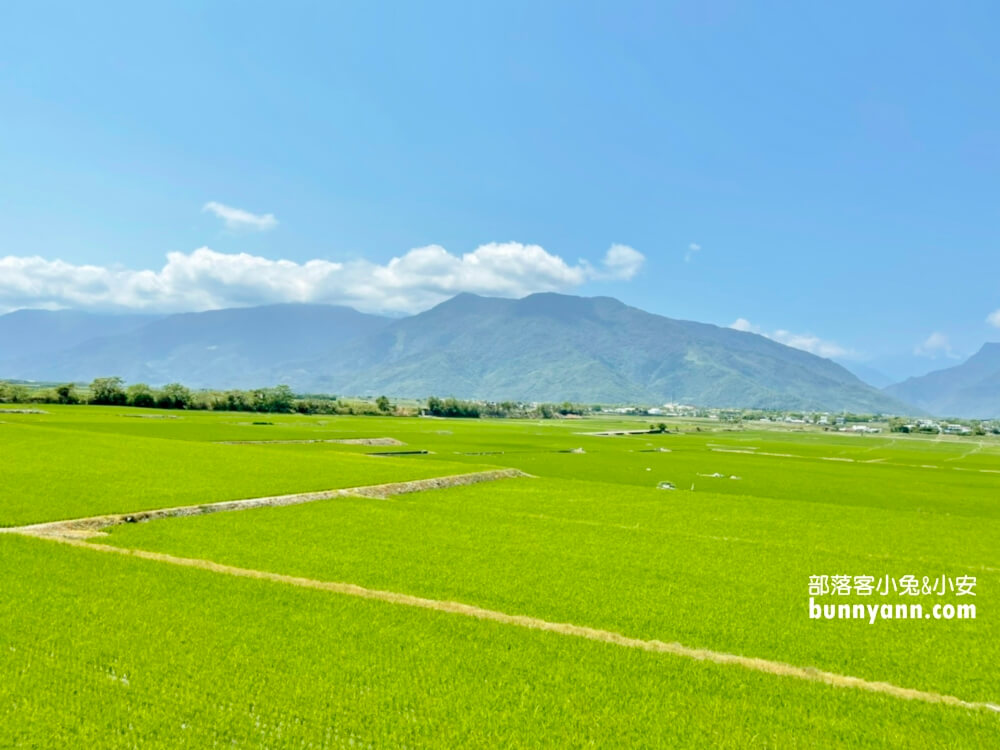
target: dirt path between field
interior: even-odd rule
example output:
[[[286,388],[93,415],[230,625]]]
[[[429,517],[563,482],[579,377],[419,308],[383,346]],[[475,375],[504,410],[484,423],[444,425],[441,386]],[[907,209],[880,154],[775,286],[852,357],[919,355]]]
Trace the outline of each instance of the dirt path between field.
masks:
[[[975,447],[963,454],[953,457],[944,459],[945,462],[950,462],[964,459],[971,455],[981,452],[985,446],[984,441],[978,441]]]
[[[142,522],[165,518],[192,516],[218,512],[246,510],[261,507],[275,507],[301,504],[339,497],[359,496],[373,498],[386,498],[396,495],[531,476],[517,469],[500,469],[426,479],[339,489],[237,500],[206,504],[140,511],[128,514],[115,514],[13,527],[0,528],[0,533],[17,533],[40,537],[74,539],[84,539],[105,534],[104,529],[121,524]]]
[[[886,682],[868,680],[780,662],[709,650],[688,647],[678,643],[632,638],[616,632],[567,623],[557,623],[523,615],[513,615],[458,602],[429,599],[395,592],[372,589],[349,583],[322,581],[230,566],[203,559],[186,558],[138,549],[128,549],[98,544],[62,537],[48,537],[64,544],[239,577],[250,578],[400,605],[460,615],[529,629],[549,632],[636,649],[725,665],[734,665],[760,672],[821,683],[840,688],[850,688],[888,695],[896,698],[948,705],[968,709],[1000,712],[1000,704],[966,701],[953,696],[897,686]]]

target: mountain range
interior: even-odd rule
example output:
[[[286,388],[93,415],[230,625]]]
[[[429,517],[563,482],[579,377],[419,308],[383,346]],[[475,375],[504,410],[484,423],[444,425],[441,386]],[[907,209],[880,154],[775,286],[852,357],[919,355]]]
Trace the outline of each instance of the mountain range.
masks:
[[[143,382],[154,386],[179,381],[191,387],[250,388],[272,384],[273,370],[280,363],[337,349],[350,339],[366,336],[390,322],[388,318],[364,314],[347,307],[323,305],[290,305],[285,304],[178,314],[121,324],[117,316],[82,313],[74,311],[21,311],[0,317],[0,376],[43,381],[86,381],[113,373],[132,383]],[[31,323],[32,336],[3,336],[6,319],[27,312],[35,314],[23,317]],[[44,326],[63,332],[60,349],[40,350],[30,343],[36,338],[44,338]],[[19,350],[17,341],[27,341]]]
[[[879,391],[834,362],[749,332],[651,314],[607,297],[587,298],[543,292],[517,300],[461,294],[417,315],[394,319],[329,305],[276,305],[161,316],[121,316],[62,311],[20,311],[0,317],[0,377],[44,381],[85,381],[108,374],[155,385],[176,381],[198,388],[245,388],[285,383],[299,391],[361,395],[383,393],[395,397],[450,396],[499,400],[662,403],[679,402],[708,406],[900,413],[915,413],[896,393]]]
[[[977,353],[961,364],[918,377],[914,377],[886,388],[886,393],[912,404],[930,413],[945,416],[972,418],[994,418],[1000,416],[1000,343],[985,343]]]
[[[11,355],[28,358],[51,354],[74,346],[98,336],[112,336],[129,332],[157,320],[163,316],[125,314],[113,315],[64,310],[56,311],[26,309],[0,315],[0,361]]]

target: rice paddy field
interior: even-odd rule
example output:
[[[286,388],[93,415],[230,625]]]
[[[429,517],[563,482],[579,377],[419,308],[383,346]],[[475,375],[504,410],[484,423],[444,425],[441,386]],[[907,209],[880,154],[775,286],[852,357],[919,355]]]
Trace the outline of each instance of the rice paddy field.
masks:
[[[0,413],[0,747],[873,747],[1000,747],[1000,443],[995,438],[862,435],[677,421],[666,434],[592,434],[646,428],[647,421],[602,418],[535,421],[218,414],[46,406],[43,414]],[[810,616],[810,581],[818,575],[975,582],[974,597],[947,590],[816,596],[820,604],[974,603],[975,619],[830,619]],[[289,503],[211,513],[210,504],[274,496],[291,497]]]

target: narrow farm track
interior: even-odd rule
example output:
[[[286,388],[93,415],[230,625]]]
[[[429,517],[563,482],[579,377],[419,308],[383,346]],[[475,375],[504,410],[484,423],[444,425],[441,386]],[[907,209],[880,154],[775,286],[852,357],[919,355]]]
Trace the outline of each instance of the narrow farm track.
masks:
[[[978,441],[975,447],[964,453],[958,456],[943,459],[947,462],[958,461],[980,452],[984,449],[985,445],[983,441]]]
[[[519,627],[571,636],[649,652],[666,654],[724,665],[734,665],[755,671],[830,685],[835,687],[856,689],[901,699],[948,705],[964,709],[1000,712],[1000,704],[966,701],[953,696],[902,687],[885,682],[868,680],[780,662],[709,650],[688,647],[681,644],[631,638],[620,633],[567,623],[558,623],[522,615],[513,615],[457,602],[429,599],[401,593],[372,589],[349,583],[323,581],[225,565],[204,559],[186,558],[138,549],[129,549],[91,543],[66,537],[47,536],[51,541],[92,550],[214,572],[221,574],[267,581],[372,600],[465,616]]]
[[[143,511],[127,514],[114,514],[27,525],[18,527],[1,527],[0,533],[16,533],[40,537],[62,537],[79,539],[102,535],[105,528],[126,523],[134,523],[165,518],[192,516],[218,512],[246,510],[254,508],[296,505],[340,497],[356,496],[383,498],[416,492],[531,476],[517,469],[498,469],[442,477],[339,489],[237,500]]]

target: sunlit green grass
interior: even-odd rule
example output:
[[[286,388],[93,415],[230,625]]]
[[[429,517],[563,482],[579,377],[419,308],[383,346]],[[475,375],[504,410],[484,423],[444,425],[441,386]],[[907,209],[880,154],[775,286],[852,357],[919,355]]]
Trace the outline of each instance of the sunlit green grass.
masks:
[[[432,462],[419,463],[392,458],[356,456],[344,453],[302,453],[269,451],[258,447],[201,444],[166,439],[80,432],[25,424],[0,424],[0,527],[148,509],[442,476],[476,469],[467,465]]]
[[[0,526],[429,477],[497,467],[518,467],[537,477],[376,500],[355,498],[116,527],[98,543],[144,548],[292,575],[348,582],[784,662],[982,701],[1000,699],[1000,633],[993,613],[1000,590],[1000,448],[998,439],[847,434],[671,419],[672,434],[598,438],[584,432],[647,427],[652,420],[610,418],[534,421],[262,415],[46,406],[47,414],[0,414]],[[0,745],[75,747],[354,746],[841,746],[988,747],[1000,744],[1000,716],[844,690],[440,614],[171,566],[0,534]],[[809,574],[977,575],[977,620],[964,622],[816,622],[807,617]],[[217,445],[230,440],[330,440],[390,436],[406,444],[397,448],[334,444]],[[429,450],[427,455],[393,458],[360,455],[393,450]],[[664,480],[678,490],[655,489]]]
[[[186,747],[526,747],[558,746],[629,747],[993,747],[1000,741],[1000,723],[994,715],[826,686],[466,618],[72,548],[39,540],[0,537],[0,570],[21,572],[5,579],[0,618],[0,745],[7,747],[169,748]]]
[[[578,479],[651,488],[663,481],[670,481],[680,488],[738,496],[744,495],[833,504],[935,512],[1000,518],[1000,504],[996,501],[1000,479],[1000,474],[906,465],[900,462],[871,464],[825,460],[821,457],[789,457],[721,452],[706,445],[703,438],[684,435],[657,437],[653,439],[614,444],[618,439],[606,439],[583,454],[538,451],[512,452],[500,456],[450,457],[454,460],[472,460],[513,466],[538,476]],[[658,447],[670,449],[670,453],[655,452]],[[993,464],[1000,468],[1000,458]]]
[[[686,492],[668,492],[553,480],[519,480],[382,500],[340,499],[303,506],[197,517],[114,529],[111,543],[323,580],[340,581],[617,631],[630,635],[770,659],[981,700],[1000,697],[1000,672],[955,668],[956,663],[1000,663],[1000,629],[989,614],[989,602],[1000,598],[1000,574],[980,567],[1000,563],[1000,522],[941,516],[929,521],[921,514],[853,508],[854,518],[837,508],[785,501],[760,501]],[[807,618],[807,583],[811,574],[954,576],[970,574],[978,575],[978,601],[983,603],[982,619],[966,622],[817,622]],[[847,601],[884,601],[878,596]]]

